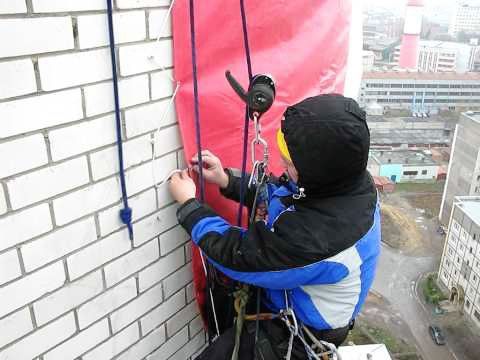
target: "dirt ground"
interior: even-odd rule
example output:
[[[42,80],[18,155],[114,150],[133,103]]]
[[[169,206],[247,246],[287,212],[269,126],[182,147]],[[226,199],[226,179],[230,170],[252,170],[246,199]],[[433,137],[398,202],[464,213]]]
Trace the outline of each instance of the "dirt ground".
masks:
[[[382,209],[382,240],[388,245],[405,253],[414,255],[431,254],[432,250],[440,257],[443,249],[444,236],[438,233],[439,224],[437,216],[440,206],[442,193],[414,193],[401,191],[391,194],[384,194],[381,199]]]

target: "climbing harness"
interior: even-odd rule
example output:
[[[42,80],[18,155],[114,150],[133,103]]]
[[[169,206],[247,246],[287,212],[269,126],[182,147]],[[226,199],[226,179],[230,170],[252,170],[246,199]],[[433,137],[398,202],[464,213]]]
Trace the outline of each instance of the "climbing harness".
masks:
[[[130,240],[133,240],[132,211],[128,204],[128,196],[126,186],[123,152],[122,133],[122,126],[120,116],[119,94],[118,89],[118,80],[116,68],[117,67],[116,63],[115,44],[113,24],[112,4],[112,0],[107,0],[107,12],[109,36],[109,43],[111,59],[113,84],[115,111],[117,144],[119,167],[119,174],[121,187],[123,207],[120,211],[120,216],[122,223],[126,225],[128,230]]]

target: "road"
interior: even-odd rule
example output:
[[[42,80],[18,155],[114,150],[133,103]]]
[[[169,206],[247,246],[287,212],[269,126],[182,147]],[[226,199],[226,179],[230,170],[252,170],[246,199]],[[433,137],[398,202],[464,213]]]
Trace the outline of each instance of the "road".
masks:
[[[437,257],[415,257],[404,255],[400,251],[392,249],[386,245],[382,245],[382,253],[380,258],[375,281],[372,288],[386,298],[409,326],[412,333],[417,341],[417,346],[422,356],[426,360],[456,360],[456,358],[447,346],[437,346],[432,340],[428,332],[428,326],[430,322],[429,317],[417,297],[415,289],[416,282],[420,275],[435,270]]]

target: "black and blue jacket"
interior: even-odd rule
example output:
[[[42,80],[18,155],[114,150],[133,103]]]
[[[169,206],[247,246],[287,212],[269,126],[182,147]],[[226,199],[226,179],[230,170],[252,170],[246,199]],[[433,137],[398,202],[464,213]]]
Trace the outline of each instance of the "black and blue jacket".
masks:
[[[271,181],[268,185],[268,220],[255,222],[246,229],[233,226],[212,210],[194,199],[188,201],[179,208],[177,215],[180,223],[214,266],[230,278],[263,288],[263,301],[273,312],[285,308],[284,289],[288,294],[290,303],[299,319],[305,324],[319,330],[345,327],[358,313],[365,300],[373,281],[380,248],[380,214],[376,191],[371,177],[365,169],[369,142],[368,129],[361,113],[353,114],[349,110],[349,102],[342,97],[342,101],[335,104],[346,114],[342,117],[337,110],[334,122],[313,116],[300,107],[287,114],[282,127],[294,164],[299,173],[298,183]],[[228,188],[220,190],[223,195],[235,201],[239,200],[240,178],[230,171]],[[297,185],[305,188],[306,198],[295,199],[292,195],[297,192]],[[252,205],[254,188],[246,193],[247,207]],[[328,113],[323,104],[323,114]],[[295,122],[296,128],[289,128]]]

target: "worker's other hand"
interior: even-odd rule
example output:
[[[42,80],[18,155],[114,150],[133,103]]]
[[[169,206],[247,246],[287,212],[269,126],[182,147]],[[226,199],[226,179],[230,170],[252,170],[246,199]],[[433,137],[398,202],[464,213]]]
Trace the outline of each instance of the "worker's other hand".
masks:
[[[195,198],[196,190],[196,186],[194,182],[188,173],[188,170],[184,170],[174,174],[170,179],[169,185],[169,189],[173,197],[177,202],[181,204],[185,203],[189,199]]]
[[[207,150],[202,150],[201,154],[203,165],[203,176],[205,180],[209,182],[217,185],[222,188],[226,188],[228,186],[229,178],[224,170],[222,165],[220,159],[213,154]],[[198,154],[195,154],[191,161],[194,171],[199,172],[198,158]]]

